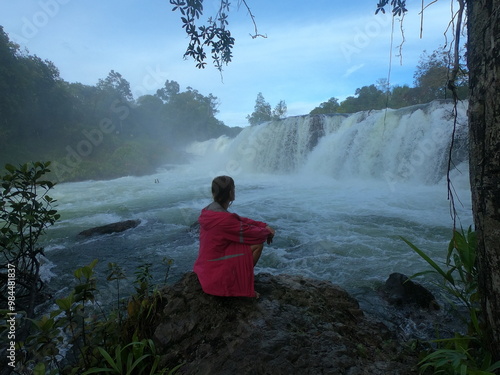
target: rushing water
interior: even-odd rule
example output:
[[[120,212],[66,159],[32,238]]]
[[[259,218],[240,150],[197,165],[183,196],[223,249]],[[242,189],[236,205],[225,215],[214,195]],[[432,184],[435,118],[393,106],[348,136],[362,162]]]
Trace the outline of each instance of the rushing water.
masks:
[[[276,236],[272,245],[266,247],[256,269],[260,272],[298,274],[332,281],[346,289],[361,300],[385,281],[390,273],[399,272],[411,275],[428,267],[402,240],[401,236],[411,241],[437,259],[444,260],[453,225],[446,181],[446,167],[453,122],[450,104],[434,103],[429,105],[393,111],[375,111],[348,115],[292,118],[245,129],[236,139],[222,138],[192,145],[187,149],[194,157],[190,164],[169,167],[145,177],[126,177],[108,181],[90,181],[57,185],[52,195],[57,199],[61,220],[49,230],[45,240],[47,262],[43,272],[57,290],[71,282],[73,269],[99,258],[98,273],[105,276],[108,261],[118,263],[132,276],[138,264],[150,262],[157,279],[162,280],[165,272],[164,257],[175,260],[169,275],[171,282],[191,269],[198,252],[198,238],[189,228],[197,220],[200,210],[210,202],[210,184],[213,177],[220,174],[232,175],[236,183],[236,199],[230,210],[244,216],[264,221],[276,229]],[[451,172],[459,216],[457,224],[467,228],[472,222],[465,146],[466,132],[465,108],[459,107],[455,160],[459,167]],[[120,233],[91,238],[82,238],[76,235],[87,228],[128,219],[141,219],[141,224],[136,228]]]

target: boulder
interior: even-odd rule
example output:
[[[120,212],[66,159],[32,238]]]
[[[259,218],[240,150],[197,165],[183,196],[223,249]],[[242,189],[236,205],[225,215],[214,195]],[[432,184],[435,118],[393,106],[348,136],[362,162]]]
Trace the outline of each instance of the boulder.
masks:
[[[308,279],[300,276],[260,274],[256,275],[255,286],[261,298],[218,297],[205,294],[200,287],[196,274],[189,272],[177,283],[161,291],[165,304],[160,322],[155,328],[154,339],[162,355],[162,365],[172,368],[178,364],[183,363],[177,374],[216,374],[220,375],[247,374],[272,375],[287,374],[381,374],[416,374],[417,356],[403,351],[402,346],[386,326],[366,316],[360,309],[357,301],[341,288],[325,281]]]
[[[412,281],[406,275],[399,273],[392,273],[386,281],[383,291],[390,304],[399,305],[415,304],[422,308],[437,310],[439,309],[439,305],[436,301],[434,295],[427,289],[420,284]]]
[[[100,226],[85,230],[79,233],[79,235],[87,237],[95,235],[100,235],[121,232],[125,231],[125,230],[137,227],[141,221],[139,220],[128,220]]]

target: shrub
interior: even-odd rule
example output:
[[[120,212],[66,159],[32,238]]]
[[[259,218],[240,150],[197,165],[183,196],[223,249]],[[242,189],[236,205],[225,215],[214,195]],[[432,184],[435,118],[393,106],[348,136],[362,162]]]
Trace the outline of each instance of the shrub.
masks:
[[[420,373],[493,375],[496,370],[500,368],[500,361],[492,364],[492,357],[488,350],[487,336],[484,331],[484,325],[481,319],[480,299],[478,291],[478,271],[476,255],[476,234],[469,228],[467,232],[455,230],[449,245],[444,269],[440,266],[423,251],[408,241],[403,239],[409,246],[431,266],[432,270],[421,272],[414,275],[412,277],[430,273],[437,274],[442,281],[439,285],[448,301],[453,307],[458,308],[458,304],[466,308],[468,314],[464,322],[467,328],[467,334],[455,333],[454,337],[432,340],[434,346],[420,362]]]
[[[16,370],[22,373],[28,369],[38,367],[41,373],[66,374],[86,374],[103,373],[126,374],[173,374],[179,366],[171,370],[159,368],[160,358],[153,341],[149,338],[151,333],[147,330],[155,326],[155,320],[163,309],[161,294],[154,290],[150,294],[145,290],[151,290],[149,266],[140,266],[136,274],[137,292],[124,302],[117,294],[118,308],[104,308],[98,301],[99,292],[95,272],[95,268],[98,262],[94,260],[89,265],[76,269],[74,273],[76,283],[68,297],[56,299],[56,309],[38,319],[32,319],[33,331],[20,349],[22,354]],[[126,278],[121,269],[115,264],[109,264],[108,281],[117,281]],[[137,307],[128,318],[126,311],[131,309],[131,305]]]
[[[37,162],[21,165],[17,168],[11,165],[5,165],[7,173],[1,177],[0,224],[0,245],[2,249],[2,259],[0,265],[0,278],[7,280],[8,269],[15,269],[15,284],[16,312],[24,311],[29,319],[33,316],[34,310],[44,286],[40,276],[40,258],[43,254],[43,248],[37,244],[40,237],[48,227],[54,224],[61,217],[52,206],[56,202],[48,194],[55,184],[43,178],[46,173],[50,172],[49,168],[50,162]],[[7,287],[8,282],[2,282],[0,292],[1,301],[7,301],[9,294]]]

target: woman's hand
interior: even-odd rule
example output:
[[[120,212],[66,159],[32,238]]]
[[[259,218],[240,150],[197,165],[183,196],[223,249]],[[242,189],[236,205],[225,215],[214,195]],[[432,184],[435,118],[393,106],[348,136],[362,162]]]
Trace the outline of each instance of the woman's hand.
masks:
[[[267,228],[271,233],[272,234],[268,235],[267,240],[267,244],[271,244],[274,236],[275,234],[275,230],[269,226],[266,226],[266,230]]]

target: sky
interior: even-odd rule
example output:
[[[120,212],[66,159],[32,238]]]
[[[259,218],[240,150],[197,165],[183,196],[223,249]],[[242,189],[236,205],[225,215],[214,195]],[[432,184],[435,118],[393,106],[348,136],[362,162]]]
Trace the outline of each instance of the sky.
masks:
[[[450,41],[445,36],[454,3],[450,0],[424,1],[431,6],[425,9],[423,19],[423,35],[420,39],[421,19],[421,2],[409,1],[409,11],[402,23],[400,18],[392,19],[391,13],[374,15],[378,0],[341,1],[337,0],[296,1],[286,0],[247,0],[260,33],[266,37],[252,38],[254,26],[246,8],[234,0],[229,18],[229,28],[235,40],[232,62],[223,69],[222,76],[209,59],[206,69],[197,69],[193,60],[182,59],[189,40],[181,27],[180,12],[173,12],[169,0],[0,0],[0,24],[9,37],[28,53],[53,62],[60,71],[60,77],[66,81],[94,85],[112,70],[118,72],[129,82],[135,99],[146,94],[154,94],[168,79],[178,82],[182,90],[191,87],[206,96],[213,94],[219,101],[217,118],[229,126],[248,126],[247,116],[253,112],[258,92],[262,93],[266,101],[273,107],[282,99],[286,102],[289,116],[306,114],[333,96],[341,100],[354,94],[357,88],[374,84],[380,79],[388,79],[391,85],[413,84],[413,74],[424,51],[431,52]],[[203,21],[216,13],[219,0],[205,0]],[[404,31],[404,45],[399,50],[403,39],[401,27]]]

